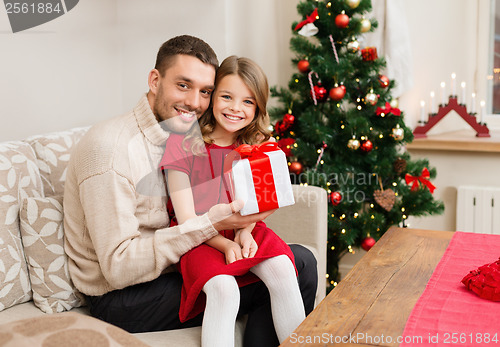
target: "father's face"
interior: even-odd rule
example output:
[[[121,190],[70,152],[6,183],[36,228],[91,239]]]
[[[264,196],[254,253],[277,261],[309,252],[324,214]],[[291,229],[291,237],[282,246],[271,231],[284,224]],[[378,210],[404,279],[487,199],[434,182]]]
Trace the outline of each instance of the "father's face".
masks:
[[[198,59],[194,57],[186,55],[178,55],[175,59],[175,63],[167,69],[163,77],[158,75],[158,79],[153,108],[153,112],[162,123],[170,131],[178,133],[186,133],[196,121],[207,109],[209,105],[211,94],[214,88],[215,70],[212,65],[203,63]]]

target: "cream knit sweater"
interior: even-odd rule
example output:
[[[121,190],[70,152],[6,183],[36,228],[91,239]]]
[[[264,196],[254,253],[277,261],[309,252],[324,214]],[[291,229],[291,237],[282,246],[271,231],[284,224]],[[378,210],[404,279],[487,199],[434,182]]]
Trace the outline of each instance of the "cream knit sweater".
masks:
[[[69,270],[74,284],[82,293],[95,296],[157,278],[163,272],[172,270],[172,265],[178,262],[182,254],[218,234],[206,215],[192,219],[180,226],[169,228],[169,221],[166,209],[165,184],[158,166],[163,154],[168,133],[161,128],[152,112],[145,94],[132,112],[101,123],[91,128],[73,150],[67,170],[64,199],[65,248],[69,259]]]

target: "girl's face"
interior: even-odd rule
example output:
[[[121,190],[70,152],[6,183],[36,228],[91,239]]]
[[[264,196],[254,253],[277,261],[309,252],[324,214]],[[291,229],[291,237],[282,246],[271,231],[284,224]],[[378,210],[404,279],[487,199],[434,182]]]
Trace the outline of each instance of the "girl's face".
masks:
[[[218,138],[225,137],[231,138],[233,142],[236,138],[237,132],[251,123],[255,116],[257,106],[255,96],[238,75],[232,74],[222,78],[217,86],[213,96],[213,112],[216,122],[216,124],[213,135],[215,140]]]

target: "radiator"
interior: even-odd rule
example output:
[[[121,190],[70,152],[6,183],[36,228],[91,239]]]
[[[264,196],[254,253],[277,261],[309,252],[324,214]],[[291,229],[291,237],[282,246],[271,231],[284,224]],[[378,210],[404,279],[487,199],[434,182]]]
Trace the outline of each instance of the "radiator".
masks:
[[[457,194],[457,205],[456,228],[457,231],[491,234],[500,234],[500,187],[461,186],[459,186]]]

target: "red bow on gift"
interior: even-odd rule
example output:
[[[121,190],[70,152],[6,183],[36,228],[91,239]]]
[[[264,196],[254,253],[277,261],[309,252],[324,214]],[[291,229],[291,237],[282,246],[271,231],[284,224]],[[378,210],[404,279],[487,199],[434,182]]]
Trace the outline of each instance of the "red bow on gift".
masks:
[[[419,183],[426,186],[432,194],[433,192],[436,188],[429,180],[430,178],[430,174],[428,168],[424,168],[420,176],[413,176],[409,174],[406,174],[405,179],[407,184],[410,185],[411,183],[411,191],[415,191],[419,188]]]
[[[378,116],[382,115],[380,114],[384,114],[386,115],[390,113],[391,113],[396,116],[400,116],[401,114],[401,112],[399,108],[392,108],[389,102],[386,102],[385,107],[386,108],[377,107],[376,114]]]
[[[245,144],[241,145],[234,150],[239,153],[242,159],[251,157],[260,156],[265,152],[268,152],[273,151],[279,149],[278,144],[275,142],[266,142],[256,145],[251,145]]]
[[[227,155],[224,161],[224,172],[226,173],[231,170],[232,162],[236,160],[247,158],[252,158],[263,157],[265,156],[264,152],[268,152],[273,151],[280,149],[276,142],[266,142],[256,145],[252,145],[244,144],[239,146]]]
[[[308,23],[313,23],[318,17],[318,12],[317,8],[315,8],[311,15],[307,16],[306,19],[298,24],[297,25],[294,30],[298,30]]]

